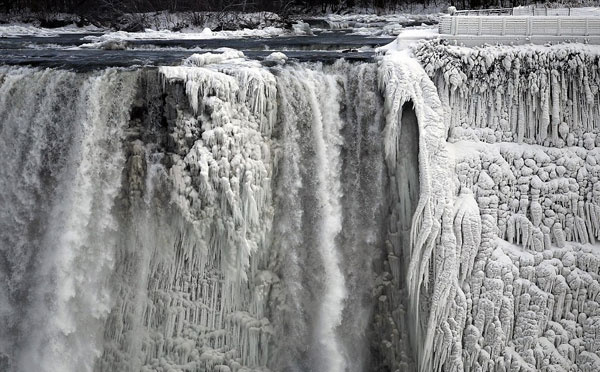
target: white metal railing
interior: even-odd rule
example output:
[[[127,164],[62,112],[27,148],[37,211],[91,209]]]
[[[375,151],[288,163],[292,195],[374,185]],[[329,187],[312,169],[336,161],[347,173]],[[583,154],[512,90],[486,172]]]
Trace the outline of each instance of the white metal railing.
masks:
[[[504,15],[509,16],[509,15],[516,16],[584,16],[587,8],[551,8],[545,7],[525,6],[523,7],[487,9],[475,10],[465,10],[455,11],[452,15],[463,16],[486,16],[495,15],[500,16]]]
[[[498,8],[496,9],[492,9],[470,10],[462,10],[454,12],[453,15],[460,16],[478,16],[501,15],[513,15],[513,8]]]
[[[513,12],[512,15],[517,16],[565,16],[578,15],[576,11],[580,8],[553,8],[543,7],[528,6],[524,7],[519,7],[513,8]]]
[[[549,16],[530,17],[528,16],[499,16],[495,17],[485,16],[448,16],[442,18],[439,25],[439,33],[449,35],[460,35],[515,36],[600,36],[600,17],[581,17],[567,16],[563,17]]]

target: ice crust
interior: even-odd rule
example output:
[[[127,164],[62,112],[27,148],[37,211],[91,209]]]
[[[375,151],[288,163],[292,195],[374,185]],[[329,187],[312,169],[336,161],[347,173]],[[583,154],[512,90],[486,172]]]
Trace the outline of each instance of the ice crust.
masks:
[[[434,40],[417,47],[414,53],[435,84],[444,107],[448,133],[448,145],[453,163],[453,186],[456,197],[454,224],[461,262],[455,273],[461,284],[451,306],[453,315],[441,323],[436,330],[435,353],[435,370],[526,371],[544,370],[567,371],[593,371],[599,368],[597,319],[600,314],[597,300],[599,247],[597,243],[598,235],[599,178],[598,157],[598,49],[593,47],[563,45],[550,47],[488,47],[472,49],[452,47]]]

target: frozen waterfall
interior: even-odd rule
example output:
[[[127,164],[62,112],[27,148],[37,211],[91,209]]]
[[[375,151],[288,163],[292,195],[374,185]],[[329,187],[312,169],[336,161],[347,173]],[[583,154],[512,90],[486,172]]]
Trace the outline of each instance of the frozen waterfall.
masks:
[[[133,372],[167,371],[266,372],[465,371],[597,371],[600,367],[600,207],[599,54],[594,50],[556,46],[533,49],[484,47],[477,49],[453,47],[431,40],[404,51],[391,51],[372,62],[301,63],[281,56],[263,61],[252,60],[235,50],[191,56],[180,65],[81,72],[19,67],[0,67],[0,319],[0,371]]]
[[[372,298],[381,266],[382,230],[385,182],[382,163],[383,100],[377,88],[377,67],[372,64],[299,64],[268,69],[234,55],[206,63],[192,57],[184,66],[133,71],[113,70],[91,73],[15,68],[2,69],[2,135],[2,152],[10,162],[2,171],[2,262],[0,273],[7,284],[0,290],[3,333],[0,339],[0,366],[9,371],[128,371],[174,369],[224,370],[253,369],[361,371],[368,367],[375,342],[370,319],[375,313]]]

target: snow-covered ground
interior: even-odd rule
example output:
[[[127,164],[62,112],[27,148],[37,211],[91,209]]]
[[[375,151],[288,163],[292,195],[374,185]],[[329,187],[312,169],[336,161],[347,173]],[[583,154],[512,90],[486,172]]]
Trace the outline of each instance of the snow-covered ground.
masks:
[[[110,32],[97,36],[87,36],[82,39],[90,42],[81,46],[85,48],[95,48],[102,47],[110,43],[121,42],[135,40],[192,40],[215,39],[245,38],[243,37],[272,37],[281,36],[293,33],[288,30],[276,27],[267,27],[262,29],[246,29],[234,31],[212,31],[208,28],[198,31],[188,30],[181,32],[175,32],[168,30],[157,31],[149,29],[143,32],[130,32],[120,31]]]
[[[0,25],[0,38],[5,38],[25,36],[46,37],[53,37],[62,34],[89,33],[103,32],[107,30],[105,29],[92,25],[80,27],[74,24],[67,26],[55,28],[48,28],[40,27],[30,24],[11,24],[9,25]]]
[[[439,33],[437,27],[427,26],[423,26],[421,27],[416,27],[402,30],[395,40],[391,43],[379,48],[377,48],[377,52],[382,53],[389,51],[397,51],[406,49],[418,42],[424,40],[435,38],[439,36]]]

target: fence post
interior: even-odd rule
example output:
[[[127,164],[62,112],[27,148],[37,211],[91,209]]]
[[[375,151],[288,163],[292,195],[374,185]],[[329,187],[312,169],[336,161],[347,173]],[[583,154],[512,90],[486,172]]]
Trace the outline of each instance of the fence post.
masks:
[[[505,36],[506,30],[506,19],[507,18],[503,17],[502,22],[502,36]]]
[[[588,36],[589,34],[589,18],[586,17],[585,22],[585,36]]]
[[[452,17],[451,28],[451,33],[452,35],[456,35],[457,33],[457,21],[458,17]]]
[[[481,35],[482,29],[482,17],[479,17],[478,24],[478,30],[477,34],[478,36]]]
[[[560,36],[561,34],[561,18],[557,18],[557,36]]]

